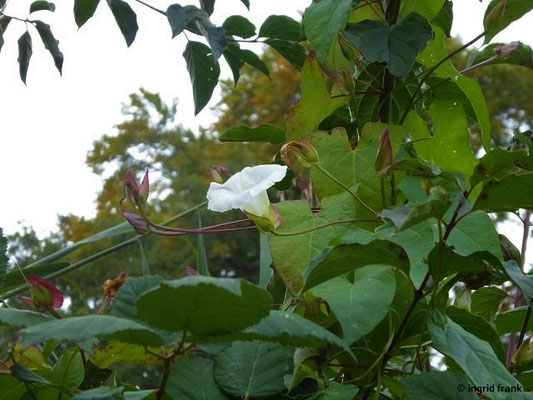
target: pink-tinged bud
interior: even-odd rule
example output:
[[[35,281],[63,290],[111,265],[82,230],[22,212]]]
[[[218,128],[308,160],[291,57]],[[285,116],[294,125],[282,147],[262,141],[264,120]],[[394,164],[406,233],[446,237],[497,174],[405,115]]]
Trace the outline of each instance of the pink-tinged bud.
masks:
[[[145,204],[147,200],[149,195],[149,177],[148,170],[146,170],[146,171],[140,186],[139,187],[139,194],[138,199],[141,204]]]
[[[389,168],[393,162],[393,153],[392,146],[390,140],[390,134],[388,129],[385,130],[380,137],[379,149],[376,157],[375,166],[376,171],[386,174]]]
[[[137,233],[142,234],[148,232],[148,223],[140,216],[136,214],[122,210],[120,210],[121,213],[126,219],[130,225],[132,225],[134,229]]]
[[[493,50],[493,55],[498,55],[501,59],[505,58],[510,54],[514,52],[519,46],[520,42],[516,41],[508,44],[503,45],[497,45]]]
[[[139,187],[136,180],[131,171],[128,171],[125,179],[123,191],[124,191],[124,197],[126,197],[132,205],[132,206],[136,207],[139,199]]]
[[[31,298],[22,296],[17,299],[27,304],[33,305],[37,310],[42,311],[54,310],[59,308],[62,306],[64,299],[63,295],[57,288],[57,287],[50,282],[34,275],[30,275],[26,278],[30,286]]]
[[[186,275],[190,277],[193,276],[200,276],[200,275],[197,270],[196,270],[189,266],[186,266],[185,269]]]
[[[219,164],[215,164],[210,170],[210,172],[213,179],[216,183],[222,184],[232,176],[231,172],[226,168]]]

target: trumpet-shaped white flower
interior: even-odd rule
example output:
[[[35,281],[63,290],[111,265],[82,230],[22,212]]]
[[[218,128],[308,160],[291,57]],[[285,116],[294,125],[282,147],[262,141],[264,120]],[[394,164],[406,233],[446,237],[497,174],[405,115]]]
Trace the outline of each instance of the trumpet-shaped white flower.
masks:
[[[259,217],[268,217],[270,214],[270,204],[266,190],[276,183],[280,181],[285,177],[287,170],[286,166],[272,164],[245,168],[240,172],[233,175],[223,185],[212,181],[207,193],[208,205],[208,209],[217,212],[224,212],[233,209],[239,209]]]

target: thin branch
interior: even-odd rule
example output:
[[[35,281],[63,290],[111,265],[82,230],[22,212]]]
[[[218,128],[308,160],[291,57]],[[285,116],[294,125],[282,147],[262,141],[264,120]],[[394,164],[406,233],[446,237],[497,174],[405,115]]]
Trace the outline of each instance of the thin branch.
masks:
[[[134,0],[137,2],[161,14],[167,16],[167,14],[166,12],[151,5],[141,0]]]
[[[342,220],[334,221],[320,225],[307,229],[295,232],[289,232],[285,233],[273,231],[272,234],[276,236],[294,236],[311,232],[328,227],[333,225],[340,224],[348,223],[367,222],[376,222],[376,220],[370,219],[349,219],[347,220]]]

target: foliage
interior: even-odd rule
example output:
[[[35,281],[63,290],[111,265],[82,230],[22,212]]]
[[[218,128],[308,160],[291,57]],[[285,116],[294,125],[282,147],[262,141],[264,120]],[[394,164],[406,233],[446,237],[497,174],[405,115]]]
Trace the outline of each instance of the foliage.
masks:
[[[452,15],[448,1],[391,0],[383,2],[325,0],[312,4],[304,13],[303,24],[283,16],[269,16],[256,34],[301,70],[301,91],[281,98],[295,100],[281,120],[279,110],[261,112],[261,104],[248,96],[242,104],[250,119],[221,122],[223,142],[260,142],[261,162],[286,163],[298,179],[277,179],[240,174],[218,187],[245,188],[240,206],[250,219],[211,224],[210,213],[172,228],[169,223],[198,211],[207,183],[207,171],[198,171],[198,159],[229,151],[228,161],[243,161],[252,144],[217,143],[205,132],[198,136],[169,125],[174,111],[148,92],[131,96],[131,119],[118,126],[120,135],[103,137],[88,157],[89,163],[101,174],[105,162],[120,161],[120,166],[99,196],[98,217],[114,218],[125,210],[118,184],[128,169],[138,171],[150,167],[161,172],[152,182],[147,203],[148,181],[140,188],[129,174],[123,189],[145,232],[69,264],[58,265],[57,261],[82,245],[92,246],[132,231],[122,224],[87,238],[70,236],[77,243],[24,267],[53,279],[138,242],[160,236],[173,245],[175,236],[199,235],[196,250],[197,270],[188,267],[186,277],[150,275],[153,261],[141,253],[142,275],[127,279],[127,272],[105,282],[100,309],[89,315],[63,317],[52,307],[42,308],[34,290],[32,301],[42,312],[0,307],[0,322],[15,329],[19,339],[2,365],[0,384],[8,389],[8,399],[229,399],[233,398],[312,399],[401,399],[454,398],[531,399],[531,302],[533,298],[533,276],[525,272],[525,254],[533,203],[533,139],[530,132],[515,131],[507,148],[492,146],[489,111],[479,84],[464,74],[504,61],[512,63],[521,58],[506,58],[514,51],[529,52],[517,45],[491,47],[492,55],[473,55],[473,64],[460,72],[450,59],[484,36],[486,41],[532,8],[528,0],[492,0],[483,21],[487,31],[449,53],[444,38]],[[211,24],[209,17],[219,2],[200,1],[201,8],[175,5],[166,14],[175,35],[184,29],[204,36],[209,46],[189,41],[187,56],[198,111],[207,103],[218,77],[218,59],[224,55],[237,79],[244,61],[258,67],[257,59],[238,51],[230,32],[250,38],[257,29],[242,18],[233,18],[221,28]],[[203,241],[208,235],[260,229],[258,285],[246,279],[207,275],[223,262]],[[524,243],[520,252],[497,230],[491,212],[518,212],[523,208]],[[142,388],[129,385],[113,374],[113,361],[140,364],[142,369],[158,368],[159,381]],[[136,36],[136,18],[126,2],[108,1],[128,44]],[[0,269],[3,278],[14,285],[0,290],[4,301],[28,287]],[[97,2],[77,0],[76,19],[81,25],[91,16]],[[476,124],[486,154],[473,154],[469,129]],[[269,207],[269,214],[254,215],[246,207],[256,200]],[[173,202],[184,212],[165,223],[152,221],[170,216]],[[278,201],[270,206],[266,189],[276,184]],[[42,298],[55,287],[50,282],[39,285]],[[214,176],[219,184],[228,177],[219,165]],[[245,84],[244,92],[254,97],[254,79]],[[127,263],[134,256],[124,251],[117,262]],[[100,278],[86,269],[83,282]],[[148,109],[155,109],[160,119],[151,120]],[[232,184],[235,179],[246,176],[246,183]],[[73,217],[69,223],[86,223]]]

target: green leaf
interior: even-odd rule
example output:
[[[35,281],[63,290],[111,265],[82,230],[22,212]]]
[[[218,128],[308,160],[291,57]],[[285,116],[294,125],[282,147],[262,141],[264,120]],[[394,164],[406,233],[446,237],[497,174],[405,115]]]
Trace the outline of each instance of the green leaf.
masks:
[[[227,398],[217,385],[213,377],[213,361],[209,359],[200,357],[193,357],[189,358],[181,358],[172,368],[165,391],[168,396],[172,399],[195,400],[226,400]]]
[[[297,43],[285,40],[277,39],[266,39],[264,42],[275,50],[288,61],[297,69],[302,69],[306,59],[306,51],[302,46]]]
[[[28,383],[34,383],[48,385],[52,385],[52,382],[39,375],[28,369],[19,364],[15,363],[10,369],[11,374],[19,380]]]
[[[437,26],[442,29],[446,36],[451,37],[451,30],[453,22],[453,0],[445,0],[444,4],[440,11],[431,22]]]
[[[356,270],[353,284],[345,277],[339,276],[328,280],[312,289],[314,295],[323,299],[328,303],[341,325],[344,339],[349,345],[372,331],[387,315],[396,291],[396,281],[392,268],[382,265],[371,265]],[[367,310],[372,310],[371,314]]]
[[[481,137],[484,148],[487,152],[491,150],[490,123],[488,108],[484,96],[478,83],[473,79],[464,76],[459,73],[453,65],[451,61],[447,60],[439,67],[435,70],[434,74],[441,78],[448,78],[454,81],[462,91],[471,104],[472,108],[481,131]],[[431,68],[445,58],[448,54],[445,47],[445,35],[442,29],[433,24],[434,38],[418,56],[417,61],[427,68]]]
[[[294,349],[277,344],[258,341],[252,342],[235,342],[228,348],[215,356],[214,377],[220,387],[226,392],[236,397],[253,398],[275,395],[285,391],[284,376],[292,373]]]
[[[225,30],[227,35],[231,35],[240,37],[246,39],[251,37],[256,34],[256,29],[255,25],[251,23],[248,19],[242,16],[238,15],[232,15],[225,20],[222,26]]]
[[[242,67],[242,62],[245,62],[258,70],[267,76],[269,76],[269,72],[268,68],[262,60],[252,51],[244,49],[239,48],[239,46],[234,44],[230,44],[224,52],[225,57],[229,54],[235,58],[240,61],[239,68]],[[235,78],[235,71],[234,76]]]
[[[20,76],[22,81],[26,84],[26,78],[30,60],[32,56],[32,40],[30,35],[28,31],[27,31],[19,38],[18,42],[19,56],[18,55],[19,70]]]
[[[123,400],[124,398],[123,392],[124,388],[123,387],[113,388],[104,386],[84,391],[76,394],[71,400]]]
[[[348,21],[351,4],[351,0],[325,0],[320,3],[312,5],[305,10],[303,21],[305,34],[307,39],[313,50],[315,50],[318,59],[322,62],[325,60],[338,33],[344,29]]]
[[[0,52],[2,48],[4,43],[3,35],[5,32],[11,20],[11,17],[1,16],[0,17]]]
[[[451,306],[446,309],[446,313],[454,322],[458,324],[466,331],[472,334],[478,338],[487,342],[492,348],[500,361],[500,362],[505,363],[505,353],[502,344],[498,335],[492,326],[484,319],[482,317],[471,314],[467,310],[458,308],[453,306]]]
[[[525,174],[509,174],[500,180],[496,179],[485,184],[474,205],[474,209],[483,210],[490,212],[509,211],[514,211],[520,208],[529,209],[533,209],[533,173]]]
[[[496,329],[499,335],[502,336],[508,333],[516,333],[520,332],[523,326],[526,317],[528,306],[522,306],[502,313],[498,313],[495,318]],[[533,320],[530,319],[528,323],[526,331],[533,331]]]
[[[415,374],[397,379],[404,388],[409,399],[414,400],[474,400],[478,399],[475,393],[466,390],[470,384],[468,379],[465,375],[453,372],[445,371],[433,371],[426,373]],[[464,390],[457,390],[462,387]]]
[[[518,287],[522,293],[524,299],[528,305],[532,305],[533,293],[533,276],[524,274],[514,260],[503,262],[503,265],[505,271],[509,277]]]
[[[238,46],[231,44],[229,44],[227,49],[222,53],[231,70],[233,75],[234,81],[235,87],[240,79],[240,71],[242,67],[246,64],[237,56],[231,51],[231,49]]]
[[[519,162],[527,158],[527,152],[522,150],[518,151],[508,151],[500,147],[496,147],[481,158],[475,168],[470,180],[472,187],[488,179],[501,178],[511,171],[517,169],[515,162]]]
[[[32,311],[20,310],[12,308],[0,308],[0,325],[7,325],[17,327],[28,327],[52,320],[50,316]]]
[[[6,274],[9,260],[7,256],[7,239],[4,237],[2,228],[0,228],[0,288],[6,283],[7,273]]]
[[[411,69],[417,56],[420,52],[432,38],[432,28],[426,19],[415,13],[411,13],[397,23],[391,26],[384,22],[366,20],[355,24],[349,23],[343,35],[360,50],[365,58],[371,62],[384,62],[392,75],[406,77]]]
[[[36,265],[31,267],[27,267],[20,269],[16,268],[11,270],[4,275],[4,288],[0,292],[3,292],[15,286],[26,283],[25,276],[32,275],[43,277],[49,274],[60,270],[70,265],[68,262],[56,262],[58,263],[53,263]]]
[[[329,247],[312,260],[309,266],[305,271],[305,285],[303,291],[308,290],[320,284],[340,275],[354,271],[358,272],[361,267],[373,265],[391,266],[403,271],[408,275],[409,269],[409,260],[403,249],[399,246],[391,242],[375,240],[367,244],[345,244],[334,247]]]
[[[162,279],[160,276],[146,276],[144,277],[134,278],[129,278],[120,289],[117,296],[113,301],[112,305],[111,314],[117,317],[135,320],[137,319],[137,307],[136,302],[142,294],[159,286]]]
[[[87,340],[97,337],[112,339],[123,342],[151,346],[161,346],[163,343],[163,339],[153,331],[145,326],[133,321],[112,316],[104,316],[93,315],[81,317],[73,317],[50,321],[32,326],[22,331],[24,344],[28,345],[46,342],[52,339],[68,341],[80,344]]]
[[[299,23],[290,17],[282,15],[270,15],[264,22],[260,28],[258,37],[274,38],[292,41],[298,41],[301,37],[301,27]]]
[[[136,391],[131,391],[129,388],[128,391],[124,392],[124,399],[127,400],[155,400],[156,396],[155,398],[156,389],[151,389]]]
[[[224,28],[215,26],[206,18],[198,18],[195,22],[198,29],[207,41],[211,49],[212,56],[216,61],[222,55],[224,51],[228,46],[226,38],[226,34]]]
[[[315,400],[340,400],[353,399],[358,394],[359,388],[353,385],[347,384],[341,384],[335,381],[330,381],[328,387],[321,392]]]
[[[146,348],[143,346],[133,344],[111,341],[104,347],[100,347],[95,350],[90,359],[92,363],[102,369],[111,367],[113,365],[118,362],[123,362],[135,364],[152,365],[161,365],[163,364],[162,360],[151,354],[146,352]],[[152,349],[152,352],[159,352],[159,349]]]
[[[43,10],[51,11],[51,12],[55,11],[55,4],[44,0],[35,0],[30,6],[30,14],[34,12],[40,11]]]
[[[0,387],[3,389],[0,393],[0,400],[8,400],[19,399],[23,394],[27,392],[25,383],[17,379],[10,375],[0,375]]]
[[[220,135],[219,140],[222,142],[266,142],[275,145],[279,145],[285,143],[285,133],[282,129],[275,125],[269,124],[261,124],[255,127],[251,127],[241,124],[233,127],[227,130]]]
[[[524,15],[533,9],[533,3],[528,0],[508,0],[504,1],[498,0],[492,0],[486,10],[483,22],[486,33],[485,34],[485,43],[488,43],[493,37],[504,29],[513,22],[519,19]]]
[[[497,311],[502,300],[508,296],[506,292],[496,287],[482,287],[474,292],[471,297],[471,313],[475,315],[479,315],[488,321],[491,321]]]
[[[201,43],[193,41],[189,41],[183,55],[186,61],[193,88],[193,93],[196,115],[207,105],[218,82],[218,78],[220,74],[220,68],[218,62],[214,60],[211,54],[211,49],[205,45]]]
[[[69,348],[62,353],[60,358],[54,367],[53,374],[50,379],[60,388],[67,390],[71,389],[75,389],[83,382],[85,371],[83,362],[79,348]]]
[[[100,1],[101,0],[74,0],[74,11],[75,21],[79,29],[82,26],[93,16]]]
[[[259,286],[266,290],[269,281],[273,273],[271,266],[272,262],[272,258],[270,250],[268,244],[268,236],[261,232],[260,235],[260,249],[259,272]]]
[[[500,48],[504,46],[508,47],[512,46],[516,46],[511,53],[498,57],[490,62],[490,65],[497,64],[508,64],[517,65],[529,68],[533,68],[533,49],[529,46],[521,42],[514,42],[509,44],[503,43],[495,43],[485,46],[481,51],[473,53],[468,62],[469,66],[478,64],[492,58],[497,53]]]
[[[200,0],[200,3],[202,10],[206,11],[208,15],[211,15],[213,13],[214,9],[215,0]]]
[[[499,360],[493,350],[488,343],[467,332],[459,325],[441,314],[435,310],[431,310],[428,319],[428,327],[433,347],[443,354],[453,359],[463,370],[475,386],[485,386],[488,382],[505,386],[515,386],[519,383],[509,372]],[[506,400],[507,394],[503,392],[491,393],[491,397],[496,400]]]
[[[476,252],[488,251],[500,260],[504,260],[499,245],[499,239],[498,234],[491,219],[488,214],[482,211],[477,211],[462,219],[451,232],[447,241],[448,244],[455,247],[455,252],[460,255],[467,256]]]
[[[166,15],[172,31],[172,38],[173,38],[182,33],[188,24],[188,20],[187,13],[181,5],[177,4],[172,4],[167,8]]]
[[[135,13],[132,9],[129,4],[122,0],[106,0],[114,16],[116,22],[123,35],[125,40],[128,47],[132,44],[135,39],[137,31],[138,31],[137,18]]]
[[[422,16],[428,21],[430,21],[437,16],[439,12],[442,8],[445,0],[432,0],[428,1],[424,0],[406,0],[402,2],[399,17],[399,21],[411,13],[416,13]]]
[[[250,1],[248,0],[241,0],[241,2],[245,5],[248,10],[249,10],[250,6]]]
[[[40,21],[35,21],[35,26],[38,32],[45,47],[51,54],[54,60],[55,65],[59,72],[62,73],[62,68],[64,57],[62,53],[59,48],[59,41],[55,39],[53,35],[49,25]]]
[[[197,251],[198,255],[197,260],[197,269],[201,276],[210,276],[208,265],[208,260],[207,255],[204,238],[204,234],[199,234],[197,238]],[[201,218],[198,214],[199,224],[198,228],[202,228]]]
[[[256,323],[268,314],[270,308],[271,298],[267,292],[255,285],[243,280],[195,276],[172,281],[162,281],[159,287],[144,293],[137,302],[138,315],[139,319],[157,328],[172,331],[187,331],[195,335],[220,335],[238,331]]]

